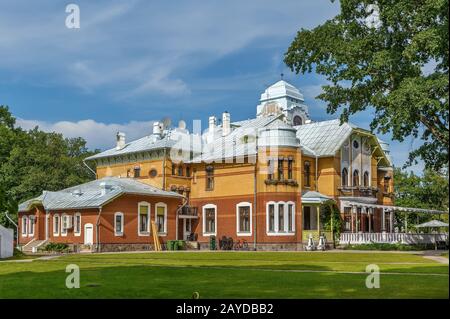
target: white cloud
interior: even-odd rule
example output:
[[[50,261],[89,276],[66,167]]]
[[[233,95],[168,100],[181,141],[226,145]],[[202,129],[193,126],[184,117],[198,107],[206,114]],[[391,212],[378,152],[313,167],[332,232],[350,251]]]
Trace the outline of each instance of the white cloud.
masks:
[[[42,130],[48,132],[54,132],[61,133],[66,137],[83,137],[87,142],[88,148],[93,149],[99,148],[102,149],[108,149],[114,147],[115,143],[116,134],[118,131],[126,133],[126,137],[127,141],[131,141],[149,134],[152,132],[152,121],[133,121],[123,124],[108,124],[99,122],[89,119],[75,122],[67,121],[61,121],[52,123],[44,121],[22,119],[18,118],[16,124],[26,130],[32,129],[37,126]]]

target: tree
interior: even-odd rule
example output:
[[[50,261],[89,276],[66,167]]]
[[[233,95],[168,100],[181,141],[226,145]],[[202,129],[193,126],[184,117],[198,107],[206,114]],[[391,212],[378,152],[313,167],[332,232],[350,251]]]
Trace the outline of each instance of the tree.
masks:
[[[373,107],[376,115],[371,123],[371,129],[383,133],[392,132],[393,139],[400,141],[409,136],[420,137],[423,145],[411,152],[407,164],[413,164],[419,158],[423,160],[427,168],[438,170],[448,165],[449,129],[449,65],[448,0],[340,0],[341,9],[340,14],[311,30],[301,29],[285,54],[285,62],[295,73],[316,72],[324,76],[329,82],[318,97],[327,102],[327,112],[333,113],[342,108],[341,121],[347,121],[349,116],[365,109]]]
[[[449,207],[449,187],[448,172],[443,174],[427,169],[424,171],[422,176],[418,176],[412,172],[406,172],[396,167],[394,171],[394,182],[395,202],[397,206],[410,207],[448,211]],[[428,215],[417,213],[396,213],[396,223],[403,226],[406,217],[409,225],[419,224],[438,217],[435,215]],[[448,215],[443,216],[448,220]]]
[[[66,139],[60,134],[43,132],[37,127],[29,131],[25,131],[15,126],[15,120],[7,108],[0,105],[0,223],[7,225],[3,212],[8,210],[13,217],[17,211],[17,204],[21,202],[40,195],[44,190],[55,191],[59,190],[92,180],[95,176],[83,165],[83,160],[96,152],[89,151],[86,147],[86,142],[81,138]]]

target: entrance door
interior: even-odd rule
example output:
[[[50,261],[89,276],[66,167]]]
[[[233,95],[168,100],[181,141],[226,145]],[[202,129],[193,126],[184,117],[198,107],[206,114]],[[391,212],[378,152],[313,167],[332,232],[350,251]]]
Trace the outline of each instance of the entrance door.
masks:
[[[91,224],[85,224],[84,229],[84,244],[87,245],[92,245],[93,243],[93,225]]]
[[[188,240],[190,235],[192,231],[192,219],[187,219],[185,218],[183,223],[183,227],[184,231],[183,234],[183,238],[184,240]]]

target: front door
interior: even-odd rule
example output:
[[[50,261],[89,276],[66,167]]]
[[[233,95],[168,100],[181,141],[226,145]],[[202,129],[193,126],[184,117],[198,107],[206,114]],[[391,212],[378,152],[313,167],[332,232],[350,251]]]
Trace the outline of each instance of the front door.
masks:
[[[184,240],[188,240],[190,235],[192,231],[192,219],[187,219],[185,218],[183,223],[183,227],[184,231],[183,234],[183,238]]]
[[[84,227],[84,244],[87,245],[92,245],[93,243],[93,225],[91,224],[86,224]]]

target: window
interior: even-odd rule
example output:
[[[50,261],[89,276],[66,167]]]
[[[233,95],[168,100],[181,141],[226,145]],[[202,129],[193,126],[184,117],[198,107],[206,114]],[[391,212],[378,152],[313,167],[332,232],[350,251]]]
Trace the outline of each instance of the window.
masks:
[[[66,236],[67,234],[67,230],[69,227],[69,218],[70,216],[65,215],[67,214],[63,214],[61,218],[61,234],[62,236]]]
[[[285,208],[284,204],[280,204],[282,203],[278,204],[278,231],[281,232],[285,232],[285,218],[284,218],[285,213],[284,208]]]
[[[306,187],[310,187],[310,163],[309,161],[305,161],[304,164],[304,186]]]
[[[363,183],[364,187],[369,187],[370,185],[369,176],[369,172],[367,171],[365,171],[363,177]]]
[[[35,216],[29,216],[28,221],[29,221],[28,236],[34,236],[35,220]]]
[[[342,182],[342,186],[348,186],[348,172],[347,168],[343,168],[342,170],[342,174],[341,178]]]
[[[251,203],[245,202],[236,205],[237,211],[236,209],[237,217],[237,231],[238,235],[251,235],[251,227],[252,223],[251,218]]]
[[[134,170],[134,178],[139,178],[140,176],[140,171],[141,171],[140,167],[135,167]]]
[[[81,234],[81,215],[80,213],[76,213],[74,216],[74,235],[76,236],[80,236]]]
[[[288,232],[293,232],[295,228],[294,225],[294,216],[295,212],[294,209],[294,205],[292,204],[288,204],[288,228]]]
[[[59,236],[59,229],[60,221],[58,213],[57,215],[56,213],[53,217],[53,235],[55,236]]]
[[[391,177],[389,176],[385,176],[384,179],[384,191],[385,193],[389,193],[390,189],[390,185],[389,187]]]
[[[26,236],[28,233],[28,218],[27,216],[23,216],[22,219],[22,227],[21,231],[22,235]]]
[[[176,175],[176,165],[172,163],[172,173],[170,174],[175,175]]]
[[[189,166],[187,166],[186,169],[186,177],[191,177],[191,171]]]
[[[359,186],[359,172],[358,170],[354,170],[353,173],[353,186]]]
[[[311,230],[311,207],[309,206],[304,206],[303,209],[303,229],[306,230]]]
[[[114,230],[115,236],[123,236],[124,228],[124,217],[123,213],[119,212],[116,212],[114,216]]]
[[[156,224],[158,233],[166,234],[167,230],[167,205],[164,203],[158,203],[155,205],[156,213]]]
[[[209,191],[213,190],[214,188],[214,167],[212,166],[207,166],[206,169],[206,190]]]
[[[351,231],[351,207],[344,207],[344,231]]]
[[[274,180],[274,161],[275,160],[272,159],[268,160],[268,180]]]
[[[282,159],[278,159],[278,180],[284,180],[284,171],[283,164],[284,160]]]
[[[151,169],[149,173],[149,175],[151,178],[155,178],[157,175],[157,170],[155,169]]]
[[[138,204],[138,234],[141,235],[149,235],[150,233],[150,204],[145,202],[143,202]]]
[[[302,125],[302,118],[300,116],[296,115],[295,117],[294,115],[293,124],[295,126]]]
[[[293,179],[293,160],[294,159],[290,158],[288,160],[288,179]]]
[[[178,167],[178,176],[183,176],[183,167],[184,166],[180,165]]]
[[[267,223],[267,235],[292,235],[295,231],[295,202],[269,202],[266,207]]]
[[[353,145],[354,149],[358,149],[359,148],[359,144],[358,141],[354,140],[353,143]]]
[[[203,235],[205,236],[216,235],[216,225],[217,209],[216,205],[210,204],[203,206]]]

